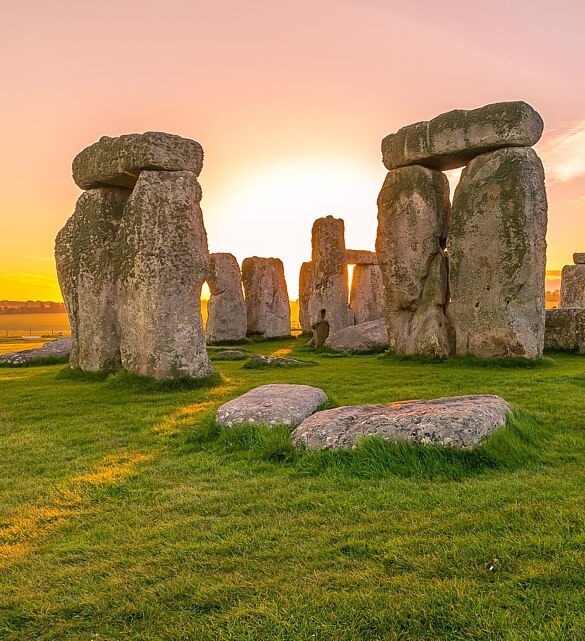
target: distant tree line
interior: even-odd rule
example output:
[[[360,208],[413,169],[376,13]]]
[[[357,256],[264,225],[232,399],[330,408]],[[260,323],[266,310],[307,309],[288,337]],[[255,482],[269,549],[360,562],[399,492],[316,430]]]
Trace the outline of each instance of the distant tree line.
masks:
[[[66,311],[64,304],[65,303],[48,301],[18,301],[0,300],[0,314],[4,315],[11,314],[36,313],[62,313]]]

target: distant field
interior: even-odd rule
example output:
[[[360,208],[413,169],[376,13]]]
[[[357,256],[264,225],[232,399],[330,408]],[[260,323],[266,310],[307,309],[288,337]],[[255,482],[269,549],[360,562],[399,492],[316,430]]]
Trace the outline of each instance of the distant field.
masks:
[[[16,337],[32,335],[44,335],[59,334],[68,335],[70,330],[67,313],[63,313],[45,314],[41,313],[39,314],[20,314],[0,315],[0,337]]]

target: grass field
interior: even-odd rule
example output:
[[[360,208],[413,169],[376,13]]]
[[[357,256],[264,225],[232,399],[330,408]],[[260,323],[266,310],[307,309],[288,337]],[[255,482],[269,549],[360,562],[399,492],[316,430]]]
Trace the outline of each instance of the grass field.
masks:
[[[317,363],[314,367],[272,370],[243,370],[241,362],[215,362],[223,380],[206,388],[173,391],[119,374],[103,378],[72,373],[63,365],[0,370],[0,640],[185,640],[555,640],[583,638],[585,627],[585,382],[583,357],[558,353],[538,368],[485,366],[484,362],[424,363],[378,355],[335,358],[306,352],[301,339],[243,346],[253,352],[288,354]],[[494,437],[474,455],[387,446],[371,440],[356,452],[338,455],[294,454],[287,445],[286,431],[253,429],[222,433],[212,423],[213,412],[221,402],[266,382],[294,382],[320,385],[337,405],[472,393],[496,393],[511,401],[519,412],[506,434]]]

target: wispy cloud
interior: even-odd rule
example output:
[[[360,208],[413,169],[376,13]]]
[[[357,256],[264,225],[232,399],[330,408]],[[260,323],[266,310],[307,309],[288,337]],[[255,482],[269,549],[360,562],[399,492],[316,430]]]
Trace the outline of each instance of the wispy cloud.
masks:
[[[563,131],[555,131],[538,145],[538,152],[543,161],[548,182],[567,182],[575,178],[585,175],[585,120],[584,120]]]

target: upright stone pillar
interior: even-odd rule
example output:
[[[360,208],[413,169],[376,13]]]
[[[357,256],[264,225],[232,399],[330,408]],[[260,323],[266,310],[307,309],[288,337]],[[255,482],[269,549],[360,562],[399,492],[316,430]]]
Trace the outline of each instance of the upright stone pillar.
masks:
[[[344,221],[330,216],[315,220],[312,230],[312,281],[311,294],[308,298],[308,312],[311,326],[324,320],[329,324],[330,331],[335,332],[354,323],[353,315],[349,306],[348,276],[344,230]]]
[[[280,259],[273,258],[251,257],[244,260],[242,264],[242,280],[244,288],[247,312],[247,334],[269,338],[286,336],[290,335],[291,328],[290,315],[290,306],[283,265]]]
[[[391,350],[401,354],[431,354],[445,357],[451,353],[451,341],[445,310],[448,300],[447,273],[447,261],[444,249],[448,231],[450,213],[448,181],[443,173],[417,165],[392,170],[388,173],[378,199],[378,227],[376,249],[384,285],[385,313]]]
[[[585,308],[585,253],[573,253],[574,265],[565,265],[561,273],[560,296],[560,301],[559,306],[562,308]]]
[[[299,323],[304,333],[310,333],[312,324],[309,310],[313,287],[313,264],[310,260],[309,262],[303,262],[300,269],[299,278]]]
[[[543,350],[545,318],[545,289],[544,285],[546,253],[547,204],[542,163],[534,151],[525,147],[502,149],[477,156],[465,167],[454,195],[448,251],[450,261],[449,286],[451,297],[450,312],[458,355],[469,354],[488,357],[522,356],[531,358],[540,356]]]
[[[201,289],[208,272],[208,256],[207,239],[200,207],[201,191],[194,172],[189,171],[142,171],[126,206],[115,249],[122,365],[128,371],[158,379],[181,377],[205,377],[213,371],[207,355],[200,308]]]
[[[212,342],[241,340],[246,337],[247,327],[247,313],[242,288],[241,273],[235,256],[228,253],[212,253],[210,257],[209,269],[207,281],[211,294],[207,308],[206,340]]]
[[[74,212],[56,238],[55,253],[58,278],[69,317],[72,338],[71,367],[91,372],[112,370],[120,366],[120,350],[117,319],[117,304],[115,278],[113,263],[113,249],[123,211],[131,190],[112,187],[102,187],[88,190],[79,197]]]
[[[384,294],[382,278],[382,274],[379,265],[369,264],[356,264],[354,267],[350,295],[350,306],[353,312],[356,324],[377,320],[384,318]]]

